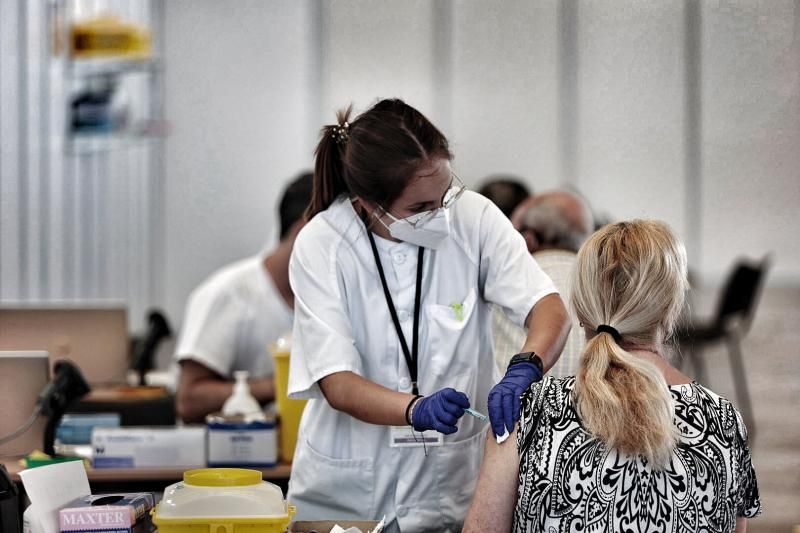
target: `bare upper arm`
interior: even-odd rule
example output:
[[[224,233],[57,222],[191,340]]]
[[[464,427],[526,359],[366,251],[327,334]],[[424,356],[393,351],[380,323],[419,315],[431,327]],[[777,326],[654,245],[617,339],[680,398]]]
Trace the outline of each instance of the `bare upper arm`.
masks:
[[[508,532],[511,528],[514,508],[516,504],[518,490],[519,458],[516,443],[516,429],[503,444],[497,444],[492,432],[488,430],[484,456],[474,494],[465,523],[464,532]]]
[[[735,533],[746,533],[747,527],[747,518],[745,517],[737,517],[736,522],[736,524]]]

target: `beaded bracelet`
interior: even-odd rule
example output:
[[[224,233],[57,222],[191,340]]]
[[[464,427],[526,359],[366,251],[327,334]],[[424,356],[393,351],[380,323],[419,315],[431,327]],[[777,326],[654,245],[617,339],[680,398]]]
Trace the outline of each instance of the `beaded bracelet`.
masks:
[[[405,420],[409,426],[413,426],[413,407],[417,400],[423,397],[422,395],[415,395],[409,403],[406,408],[405,413]]]

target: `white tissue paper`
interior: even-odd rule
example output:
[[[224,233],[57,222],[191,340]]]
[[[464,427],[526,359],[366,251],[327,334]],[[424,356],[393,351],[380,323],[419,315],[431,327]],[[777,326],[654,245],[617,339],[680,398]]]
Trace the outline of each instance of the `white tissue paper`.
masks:
[[[508,431],[506,427],[503,435],[496,436],[496,440],[498,444],[501,444],[506,441],[509,437],[510,436]]]
[[[330,530],[330,533],[363,533],[360,529],[356,527],[352,527],[345,529],[337,524]],[[366,533],[381,533],[385,524],[385,515],[381,520],[375,527],[375,528]]]
[[[29,509],[25,514],[28,523],[26,527],[34,533],[59,533],[60,529],[59,518],[59,509],[71,501],[91,493],[86,471],[82,461],[70,461],[24,470],[19,474],[26,492],[31,502]]]

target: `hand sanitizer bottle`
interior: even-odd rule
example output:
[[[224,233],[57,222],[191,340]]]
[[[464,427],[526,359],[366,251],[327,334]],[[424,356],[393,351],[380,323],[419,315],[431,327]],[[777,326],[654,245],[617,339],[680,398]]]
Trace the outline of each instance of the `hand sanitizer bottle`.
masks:
[[[208,438],[208,467],[269,467],[277,464],[277,438],[274,418],[268,419],[261,407],[251,393],[248,382],[249,373],[245,371],[238,371],[233,373],[236,381],[232,393],[223,406],[221,415],[211,415],[207,416]]]
[[[248,382],[249,375],[249,371],[235,371],[234,376],[236,381],[234,385],[233,392],[223,405],[222,414],[225,416],[234,416],[239,415],[245,417],[246,421],[264,421],[266,418],[257,400],[251,394]]]

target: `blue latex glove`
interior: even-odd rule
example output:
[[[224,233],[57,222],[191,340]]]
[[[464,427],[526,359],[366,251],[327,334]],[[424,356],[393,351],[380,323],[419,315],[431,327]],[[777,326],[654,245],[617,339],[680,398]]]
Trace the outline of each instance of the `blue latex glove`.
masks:
[[[506,374],[498,384],[493,387],[488,396],[488,413],[490,418],[492,429],[497,438],[506,433],[506,427],[509,434],[513,431],[514,425],[520,416],[520,398],[524,391],[534,382],[542,379],[542,374],[533,363],[521,362],[513,365],[507,370]]]
[[[469,398],[463,393],[450,388],[444,388],[429,396],[424,397],[418,400],[413,407],[412,418],[414,430],[421,431],[432,429],[445,434],[451,434],[457,431],[456,422],[465,413],[464,409],[470,406]]]

